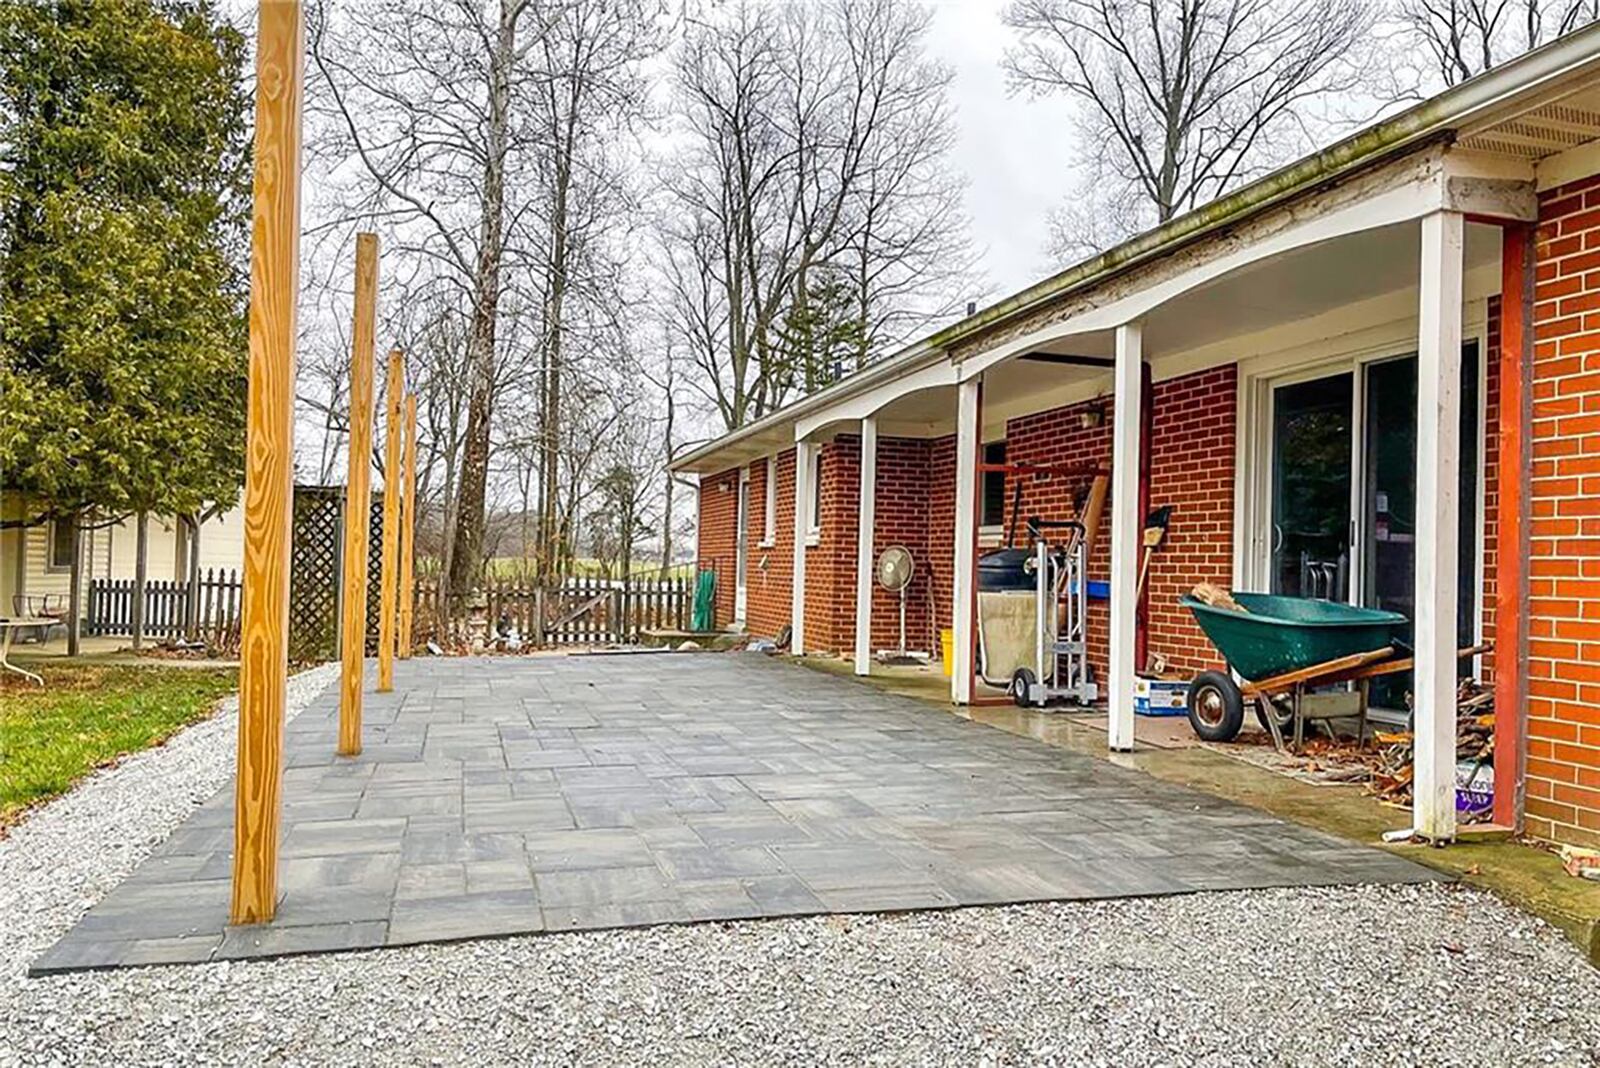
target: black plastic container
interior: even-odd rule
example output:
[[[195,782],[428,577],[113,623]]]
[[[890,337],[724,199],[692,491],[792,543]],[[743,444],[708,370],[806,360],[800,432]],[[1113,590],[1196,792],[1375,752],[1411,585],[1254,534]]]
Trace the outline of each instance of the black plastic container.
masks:
[[[1027,565],[1033,556],[1032,551],[1022,548],[1005,548],[987,552],[979,557],[977,582],[979,591],[1035,590],[1036,584],[1032,569]]]

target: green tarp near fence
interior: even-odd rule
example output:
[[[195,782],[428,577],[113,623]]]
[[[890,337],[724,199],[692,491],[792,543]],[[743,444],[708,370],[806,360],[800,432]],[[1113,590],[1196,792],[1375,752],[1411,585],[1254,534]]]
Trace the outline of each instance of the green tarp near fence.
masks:
[[[707,632],[714,629],[715,572],[707,569],[699,572],[694,597],[691,624],[691,629],[695,632]]]

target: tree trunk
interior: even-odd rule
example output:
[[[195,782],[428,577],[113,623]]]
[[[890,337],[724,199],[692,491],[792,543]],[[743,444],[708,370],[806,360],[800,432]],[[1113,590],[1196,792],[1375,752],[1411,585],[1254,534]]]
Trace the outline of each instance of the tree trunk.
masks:
[[[539,553],[544,576],[549,579],[557,573],[554,565],[562,551],[555,489],[560,480],[561,400],[563,361],[564,302],[568,269],[568,207],[576,104],[569,110],[563,142],[557,147],[556,173],[551,206],[551,255],[547,279],[542,426],[542,437],[540,542]]]
[[[666,475],[666,483],[663,502],[660,565],[662,576],[665,577],[671,565],[672,547],[672,530],[675,478],[669,470]]]
[[[147,584],[148,544],[148,512],[141,511],[137,514],[134,587],[131,610],[132,649],[139,651],[143,644],[145,620],[145,601]]]
[[[469,343],[470,382],[467,422],[449,577],[451,594],[458,602],[464,601],[479,578],[485,523],[485,501],[495,385],[496,333],[502,255],[505,165],[508,143],[511,68],[515,58],[516,17],[509,0],[501,0],[498,37],[490,59],[488,151],[484,174],[483,212]]]
[[[197,515],[187,519],[190,533],[188,550],[184,629],[187,640],[194,641],[198,639],[199,621],[200,545],[201,523]]]
[[[72,518],[73,526],[73,551],[69,574],[69,599],[67,625],[67,652],[69,657],[76,657],[80,654],[81,642],[82,586],[82,529],[81,516],[75,514]]]

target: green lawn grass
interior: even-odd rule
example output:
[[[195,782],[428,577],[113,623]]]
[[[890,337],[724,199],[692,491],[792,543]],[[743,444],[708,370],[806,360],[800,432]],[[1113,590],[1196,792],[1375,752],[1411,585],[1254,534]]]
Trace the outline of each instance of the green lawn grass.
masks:
[[[0,681],[0,830],[18,821],[28,808],[63,793],[89,772],[133,752],[159,744],[180,728],[207,717],[219,699],[237,688],[236,670],[120,665],[46,665],[39,669],[47,682],[43,689],[12,675]]]

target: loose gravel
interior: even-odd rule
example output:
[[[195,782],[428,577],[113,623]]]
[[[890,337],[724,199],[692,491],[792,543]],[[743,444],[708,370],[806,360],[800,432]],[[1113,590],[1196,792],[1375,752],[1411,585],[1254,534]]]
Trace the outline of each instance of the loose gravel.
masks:
[[[410,1064],[867,1063],[1268,1064],[1600,1064],[1600,978],[1557,931],[1481,892],[1439,885],[1254,891],[1155,899],[592,932],[281,960],[23,978],[25,965],[226,778],[231,764],[234,715],[221,715],[103,774],[36,814],[0,846],[0,1064]],[[291,703],[299,709],[334,676],[320,669],[291,682]]]
[[[130,756],[86,779],[69,793],[41,808],[0,840],[0,984],[19,976],[30,962],[69,929],[104,893],[123,879],[197,807],[231,780],[237,739],[237,696],[222,700],[213,716],[174,735],[163,745]],[[286,718],[293,718],[338,677],[338,664],[328,664],[291,676],[287,684]]]

